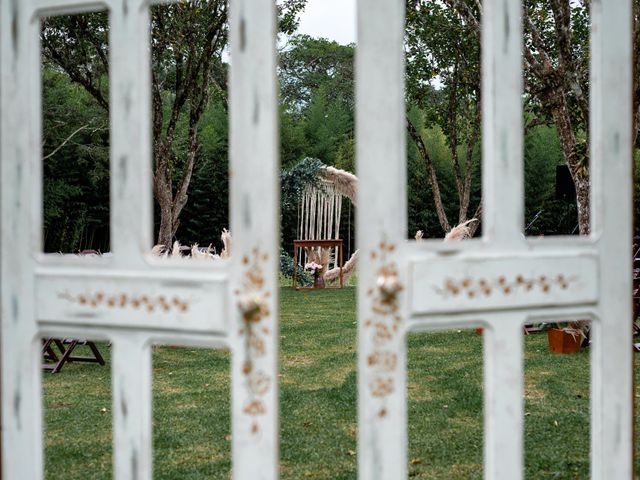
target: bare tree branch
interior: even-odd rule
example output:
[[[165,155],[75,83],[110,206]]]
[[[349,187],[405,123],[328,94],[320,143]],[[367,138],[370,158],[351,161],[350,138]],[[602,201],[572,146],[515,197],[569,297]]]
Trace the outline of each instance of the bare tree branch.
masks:
[[[427,170],[429,182],[432,190],[436,210],[441,226],[445,232],[449,232],[451,228],[445,212],[436,172],[434,167],[433,162],[419,133],[408,118],[406,119],[407,129],[419,152]]]
[[[73,132],[57,147],[51,152],[47,155],[43,157],[43,161],[51,157],[67,144],[73,137],[81,131],[85,129],[90,125],[87,124],[80,127]]]

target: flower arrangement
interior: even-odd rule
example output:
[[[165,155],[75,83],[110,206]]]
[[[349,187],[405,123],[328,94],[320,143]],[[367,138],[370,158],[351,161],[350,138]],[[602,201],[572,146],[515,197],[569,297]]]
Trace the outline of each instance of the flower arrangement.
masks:
[[[320,272],[322,270],[323,266],[313,261],[308,263],[305,266],[305,270],[309,270],[313,272],[314,276]]]
[[[324,277],[331,259],[331,248],[311,247],[307,247],[305,250],[309,261],[305,264],[305,270],[308,270],[312,272],[314,280],[314,288],[324,288],[325,284],[325,279]]]
[[[313,275],[314,281],[314,287],[318,288],[322,288],[324,285],[322,274],[324,267],[323,265],[314,261],[312,261],[305,264],[305,270],[311,271]]]

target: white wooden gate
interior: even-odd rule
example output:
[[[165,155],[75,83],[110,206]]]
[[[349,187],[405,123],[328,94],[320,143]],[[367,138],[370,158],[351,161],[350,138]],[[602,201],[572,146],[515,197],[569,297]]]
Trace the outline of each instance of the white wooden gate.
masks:
[[[234,248],[231,263],[218,266],[155,262],[146,255],[151,243],[151,174],[149,82],[149,0],[0,0],[1,136],[2,467],[5,480],[42,478],[42,425],[39,338],[44,335],[109,339],[112,345],[114,469],[116,479],[151,478],[151,379],[150,348],[153,342],[230,348],[232,352],[233,475],[239,479],[276,478],[278,469],[277,414],[277,293],[276,289],[277,215],[277,112],[275,70],[275,5],[273,0],[232,0],[231,30],[231,208]],[[521,324],[532,318],[589,318],[593,321],[592,386],[592,477],[597,478],[631,478],[631,449],[630,249],[631,147],[631,8],[629,0],[593,1],[591,105],[593,197],[593,233],[590,237],[526,242],[521,235],[523,223],[520,0],[485,0],[483,51],[484,239],[456,245],[406,244],[405,154],[403,72],[404,0],[359,0],[358,81],[358,172],[360,179],[359,241],[363,252],[359,292],[359,477],[365,479],[406,478],[406,333],[423,329],[485,325],[485,477],[496,479],[521,479],[523,437]],[[39,20],[44,15],[84,12],[103,7],[110,12],[111,98],[111,221],[113,258],[88,260],[41,255],[41,154]],[[158,309],[142,312],[132,307],[131,296],[155,298]]]
[[[151,479],[151,436],[151,346],[155,343],[231,348],[232,356],[232,442],[234,478],[251,480],[277,478],[277,321],[278,215],[277,94],[275,70],[275,3],[270,0],[233,0],[231,8],[231,39],[233,63],[231,73],[231,225],[234,238],[232,260],[214,265],[183,261],[160,261],[149,258],[152,236],[149,0],[0,0],[2,237],[2,464],[4,480],[42,479],[41,336],[107,339],[112,342],[114,469],[116,479]],[[71,258],[42,255],[40,20],[43,16],[84,12],[107,8],[110,17],[111,225],[112,258]],[[135,299],[148,298],[148,309],[136,308]]]
[[[358,227],[361,255],[359,285],[359,478],[396,480],[407,476],[406,334],[433,328],[485,327],[484,344],[485,478],[513,480],[523,477],[523,409],[522,324],[531,319],[589,318],[593,321],[591,409],[591,478],[632,479],[632,440],[631,275],[631,66],[631,2],[627,0],[592,0],[591,78],[592,235],[588,238],[567,238],[527,242],[523,236],[522,28],[520,14],[521,0],[483,0],[483,239],[459,244],[406,244],[406,204],[403,64],[404,1],[359,0],[357,67],[357,161],[360,184]]]

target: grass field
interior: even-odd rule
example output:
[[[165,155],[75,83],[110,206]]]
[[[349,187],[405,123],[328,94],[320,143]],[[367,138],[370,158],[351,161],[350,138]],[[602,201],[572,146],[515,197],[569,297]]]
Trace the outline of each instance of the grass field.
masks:
[[[280,378],[281,422],[281,479],[356,479],[356,346],[355,289],[296,292],[284,287],[281,292],[281,374]],[[409,478],[424,479],[455,479],[482,478],[482,337],[471,330],[411,335],[409,339]],[[230,478],[229,354],[220,351],[158,347],[154,353],[154,479]],[[589,350],[573,355],[549,354],[545,335],[525,336],[525,461],[527,478],[571,479],[589,477]],[[76,364],[67,366],[59,375],[44,374],[47,478],[103,479],[111,477],[111,416],[110,373],[108,367]],[[108,360],[109,352],[106,345],[101,348]],[[640,387],[636,387],[636,400],[640,395]]]

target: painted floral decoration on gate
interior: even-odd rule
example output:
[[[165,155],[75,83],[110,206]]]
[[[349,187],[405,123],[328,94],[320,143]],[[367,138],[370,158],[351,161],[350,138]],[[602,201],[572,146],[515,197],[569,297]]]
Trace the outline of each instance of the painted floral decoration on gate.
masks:
[[[242,291],[234,292],[237,298],[237,305],[243,321],[238,335],[244,336],[246,356],[242,366],[242,373],[246,378],[248,398],[243,408],[243,412],[253,417],[265,415],[267,410],[263,397],[270,391],[273,382],[270,376],[262,370],[255,367],[255,360],[267,354],[265,337],[271,333],[269,327],[262,323],[270,315],[269,300],[271,293],[265,289],[265,282],[262,264],[268,260],[268,255],[260,251],[258,247],[253,247],[251,260],[246,254],[242,259],[242,264],[245,269],[243,278]],[[259,431],[259,426],[257,420],[252,423],[251,432],[256,435]]]
[[[369,384],[369,390],[373,396],[382,399],[393,393],[395,388],[393,375],[398,363],[398,358],[394,342],[398,333],[401,321],[398,295],[403,289],[395,262],[387,261],[387,256],[395,251],[395,246],[382,240],[379,253],[373,250],[370,255],[372,263],[379,263],[376,273],[376,283],[374,287],[368,289],[367,294],[371,299],[371,317],[365,320],[364,327],[371,332],[374,349],[367,358],[367,366],[373,371],[373,376]],[[378,417],[385,417],[387,413],[386,407],[382,407],[378,412]]]

